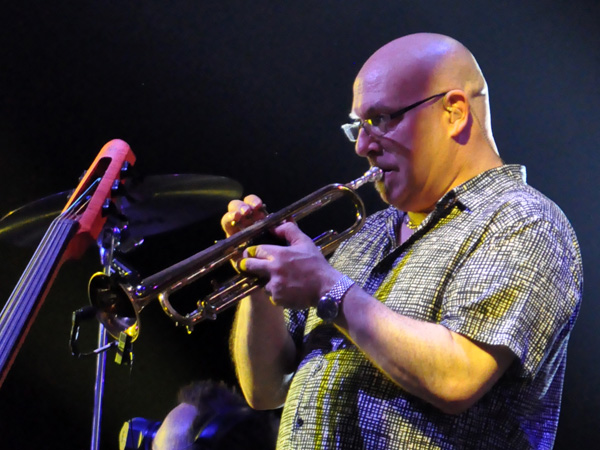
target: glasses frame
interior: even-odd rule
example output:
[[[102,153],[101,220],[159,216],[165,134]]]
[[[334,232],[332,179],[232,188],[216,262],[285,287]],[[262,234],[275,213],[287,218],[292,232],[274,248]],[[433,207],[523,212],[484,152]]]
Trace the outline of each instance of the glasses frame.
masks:
[[[405,114],[407,112],[434,98],[446,95],[449,91],[436,94],[414,103],[390,114],[380,114],[376,117],[383,125],[383,132],[378,124],[379,130],[374,123],[374,119],[358,119],[351,123],[343,124],[341,127],[348,139],[352,142],[357,142],[361,127],[370,136],[382,137],[389,131],[388,128],[390,121]],[[377,130],[377,132],[373,132],[373,130]]]

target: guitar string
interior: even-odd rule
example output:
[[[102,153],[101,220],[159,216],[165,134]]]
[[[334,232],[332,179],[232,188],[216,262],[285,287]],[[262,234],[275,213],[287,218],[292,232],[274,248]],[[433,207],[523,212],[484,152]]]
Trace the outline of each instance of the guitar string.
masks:
[[[44,277],[35,277],[31,279],[31,274],[38,273],[43,270],[51,270],[55,257],[49,263],[43,255],[54,251],[64,243],[74,224],[55,219],[39,245],[34,255],[10,297],[7,305],[0,318],[1,336],[7,335],[11,345],[3,345],[0,354],[0,359],[4,361],[17,341],[44,287],[43,284],[50,274],[44,271]],[[31,291],[32,295],[28,295],[26,291]]]
[[[88,193],[97,186],[101,179],[97,178],[63,213],[53,220],[48,230],[44,235],[31,260],[13,291],[0,315],[0,336],[8,335],[10,342],[7,346],[5,341],[0,349],[0,360],[3,366],[9,350],[13,348],[35,305],[44,287],[40,286],[51,276],[52,266],[56,261],[56,257],[49,259],[41,256],[53,250],[54,253],[66,244],[66,240],[76,224],[76,218],[89,203],[91,198]],[[32,273],[38,274],[41,270],[45,270],[43,277],[35,277],[28,281]],[[34,295],[22,295],[28,290],[32,290]],[[16,301],[21,298],[21,302]]]

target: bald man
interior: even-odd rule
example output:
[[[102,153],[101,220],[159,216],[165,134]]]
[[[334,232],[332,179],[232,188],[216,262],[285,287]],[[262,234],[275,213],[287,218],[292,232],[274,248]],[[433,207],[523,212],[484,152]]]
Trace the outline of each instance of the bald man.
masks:
[[[178,395],[179,404],[168,413],[158,429],[151,443],[152,450],[269,450],[274,448],[277,422],[270,413],[255,411],[249,408],[241,396],[224,385],[208,381],[203,381],[191,384],[182,388]]]
[[[415,34],[392,41],[373,54],[360,70],[355,82],[350,124],[343,127],[357,154],[384,171],[376,188],[390,207],[369,217],[362,230],[340,246],[329,262],[295,224],[285,222],[274,230],[289,246],[260,245],[248,249],[238,267],[268,280],[264,290],[240,302],[232,333],[232,351],[241,388],[252,407],[264,409],[284,407],[278,441],[278,449],[378,449],[551,448],[556,434],[566,357],[566,345],[581,302],[582,270],[577,239],[566,217],[554,203],[526,184],[524,167],[503,164],[493,139],[486,82],[473,56],[462,44],[448,37],[432,34]],[[242,201],[233,201],[221,222],[229,236],[263,216],[261,199],[250,195]]]

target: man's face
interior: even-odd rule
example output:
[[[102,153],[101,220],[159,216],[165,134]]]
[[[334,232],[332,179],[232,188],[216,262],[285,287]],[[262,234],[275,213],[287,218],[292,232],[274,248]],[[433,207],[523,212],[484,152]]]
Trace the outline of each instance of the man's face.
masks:
[[[383,200],[401,210],[419,212],[426,212],[431,210],[442,195],[446,178],[444,171],[448,163],[443,152],[442,106],[441,97],[437,97],[409,111],[402,116],[391,120],[386,134],[380,137],[369,135],[363,128],[360,132],[355,149],[357,154],[367,158],[371,164],[380,167],[384,172],[384,178],[376,185]],[[411,87],[411,80],[397,75],[380,67],[362,71],[355,83],[352,115],[362,119],[373,119],[382,114],[391,114],[404,107],[437,93],[420,87]]]

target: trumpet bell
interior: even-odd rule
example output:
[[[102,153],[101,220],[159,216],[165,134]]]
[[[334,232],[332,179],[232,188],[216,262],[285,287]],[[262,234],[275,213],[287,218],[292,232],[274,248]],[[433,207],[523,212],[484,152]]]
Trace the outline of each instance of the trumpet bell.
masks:
[[[126,334],[131,337],[132,342],[136,340],[139,335],[139,313],[142,307],[132,301],[126,293],[124,289],[108,276],[100,272],[93,275],[88,286],[88,291],[90,302],[96,309],[96,317],[99,322],[103,324],[107,331],[113,338],[118,340],[121,332]]]

